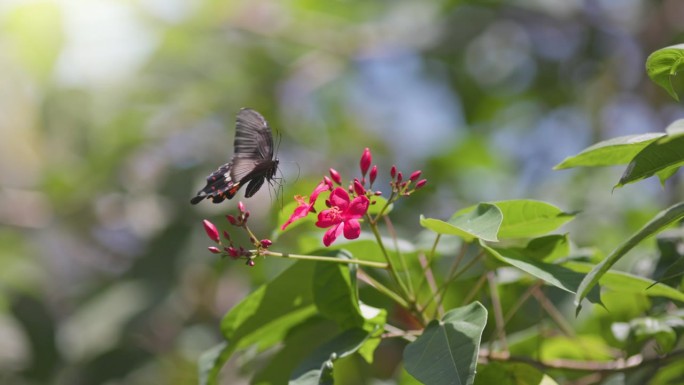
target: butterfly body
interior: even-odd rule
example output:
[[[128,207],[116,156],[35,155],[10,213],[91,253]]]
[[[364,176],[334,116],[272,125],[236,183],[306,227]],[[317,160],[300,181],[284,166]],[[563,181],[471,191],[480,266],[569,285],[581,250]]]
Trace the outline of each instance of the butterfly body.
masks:
[[[265,181],[271,181],[277,172],[279,161],[274,155],[274,150],[272,134],[267,122],[259,113],[252,109],[244,108],[239,111],[236,121],[236,132],[234,144],[234,154],[231,162],[224,164],[206,178],[206,184],[190,202],[196,204],[205,199],[211,199],[213,203],[219,203],[226,199],[232,199],[241,187],[246,185],[245,197],[248,198],[252,196],[258,191]]]

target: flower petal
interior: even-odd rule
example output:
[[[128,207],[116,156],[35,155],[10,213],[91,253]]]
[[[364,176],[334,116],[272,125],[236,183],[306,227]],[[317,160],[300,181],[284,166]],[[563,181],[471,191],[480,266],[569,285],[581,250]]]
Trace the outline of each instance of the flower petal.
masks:
[[[359,221],[355,219],[352,219],[345,222],[344,223],[344,234],[345,238],[350,239],[355,239],[359,237],[361,230],[360,226]]]
[[[315,203],[318,196],[321,192],[325,191],[330,189],[330,186],[325,182],[327,181],[323,180],[317,185],[313,191],[310,196],[309,201],[310,206],[311,206]]]
[[[338,207],[341,211],[345,211],[349,205],[350,199],[349,195],[345,189],[338,187],[332,191],[329,200],[332,206]]]
[[[369,199],[365,196],[359,196],[354,199],[349,206],[348,210],[344,214],[344,220],[356,219],[362,217],[367,212],[370,203]]]
[[[339,224],[328,229],[324,235],[323,240],[324,245],[327,247],[329,246],[335,241],[342,231],[342,223],[339,223]]]
[[[320,228],[326,228],[338,224],[342,222],[342,218],[337,207],[332,207],[334,208],[324,210],[318,214],[318,219],[315,225]]]

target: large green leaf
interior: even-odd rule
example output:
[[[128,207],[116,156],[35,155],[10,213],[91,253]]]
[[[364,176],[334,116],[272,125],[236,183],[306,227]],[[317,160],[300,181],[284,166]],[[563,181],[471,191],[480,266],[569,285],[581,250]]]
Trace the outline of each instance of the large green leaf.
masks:
[[[557,385],[557,382],[537,369],[527,364],[521,363],[506,363],[492,362],[486,365],[481,365],[478,371],[475,381],[475,385]]]
[[[481,336],[487,321],[487,312],[483,305],[476,301],[466,306],[453,309],[446,313],[442,320],[430,322],[422,334],[413,342],[406,346],[403,354],[406,371],[423,383],[433,385],[473,385]]]
[[[622,293],[630,293],[641,294],[653,297],[661,297],[684,302],[684,293],[672,287],[665,284],[658,284],[654,280],[633,275],[625,272],[617,271],[607,271],[600,280],[601,286],[614,291]],[[563,265],[574,271],[581,273],[589,273],[594,266],[586,263],[574,262],[568,262]]]
[[[471,242],[475,239],[481,239],[489,241],[497,241],[497,233],[502,222],[503,216],[500,209],[492,204],[482,203],[471,208],[466,212],[458,213],[447,222],[436,219],[420,217],[420,225],[439,234],[454,235],[461,237],[467,242]]]
[[[345,265],[322,262],[317,262],[315,268],[314,274],[313,291],[314,302],[320,314],[336,322],[342,329],[346,329],[354,327],[360,327],[364,322],[355,293],[357,289],[352,284],[348,267]],[[350,259],[352,257],[347,253],[342,251],[338,253],[338,257]]]
[[[199,368],[200,385],[216,384],[219,371],[223,365],[235,351],[250,345],[257,344],[260,349],[264,349],[282,340],[289,329],[317,313],[313,302],[312,283],[314,264],[309,262],[298,262],[291,266],[272,281],[260,287],[245,298],[228,313],[221,322],[221,330],[227,342],[212,349],[201,358]]]
[[[508,248],[497,248],[488,246],[483,244],[483,248],[491,255],[501,261],[517,268],[550,284],[570,293],[575,294],[579,285],[584,277],[584,275],[563,266],[554,264],[546,263],[529,257],[524,249]],[[589,298],[592,302],[599,303],[599,299],[598,287]]]
[[[358,328],[354,328],[345,331],[321,346],[312,353],[294,372],[289,383],[291,385],[309,385],[332,384],[332,371],[336,360],[347,356],[359,350],[364,343],[371,335],[368,331]]]
[[[620,187],[626,184],[635,182],[649,177],[658,173],[662,181],[670,177],[677,168],[684,164],[684,134],[669,136],[663,137],[653,142],[648,145],[632,159],[615,187]]]
[[[654,52],[647,58],[646,65],[647,72],[652,81],[664,88],[674,99],[678,101],[679,97],[673,86],[672,80],[684,65],[684,44],[680,44],[661,49]]]
[[[597,143],[585,149],[576,155],[567,157],[560,163],[554,167],[554,170],[566,169],[576,167],[586,167],[609,166],[627,164],[646,146],[666,134],[662,133],[646,133],[644,134],[624,136],[611,139]]]
[[[684,217],[684,203],[679,203],[658,213],[655,217],[613,251],[611,254],[593,268],[583,279],[579,287],[575,297],[576,312],[581,311],[581,302],[612,266],[629,251],[643,240],[653,235],[658,233],[676,221]]]
[[[545,202],[534,200],[521,199],[521,200],[496,201],[486,203],[495,206],[499,209],[503,219],[498,229],[497,239],[516,238],[524,238],[533,237],[546,234],[556,229],[573,218],[573,214],[564,212],[555,206]],[[485,204],[481,203],[480,205],[468,207],[457,212],[448,223],[454,223],[455,218],[462,218],[471,213],[480,206]],[[489,240],[480,236],[479,239]]]

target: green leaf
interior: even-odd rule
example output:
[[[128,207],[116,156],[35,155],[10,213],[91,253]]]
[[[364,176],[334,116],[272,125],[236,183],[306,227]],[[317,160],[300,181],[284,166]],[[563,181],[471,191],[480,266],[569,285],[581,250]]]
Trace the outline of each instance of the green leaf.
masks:
[[[486,365],[482,365],[478,368],[478,372],[475,381],[475,385],[559,385],[554,380],[537,369],[529,365],[521,363],[500,363],[495,361]]]
[[[555,166],[554,170],[566,169],[576,167],[586,167],[609,166],[627,164],[646,146],[661,137],[666,135],[662,133],[646,133],[644,134],[624,136],[611,139],[597,143],[585,149],[576,155],[565,158],[562,162]]]
[[[673,122],[667,126],[665,130],[668,136],[669,135],[673,136],[675,135],[684,134],[684,119],[678,119]]]
[[[684,135],[679,135],[675,136],[667,136],[651,143],[635,156],[629,164],[623,174],[620,180],[616,185],[615,188],[647,178],[657,173],[661,173],[661,178],[671,176],[672,168],[678,168],[684,164]]]
[[[291,385],[309,385],[332,384],[332,372],[334,365],[334,361],[352,354],[358,350],[370,336],[368,332],[359,328],[354,328],[345,331],[321,346],[317,349],[306,359],[302,363],[294,372],[289,383]]]
[[[315,268],[314,275],[313,290],[314,302],[321,315],[336,322],[343,329],[351,328],[356,326],[360,327],[364,322],[355,293],[357,288],[351,286],[351,281],[348,266],[333,263],[317,262]],[[352,259],[346,251],[339,251],[338,258]]]
[[[652,81],[664,88],[675,100],[679,101],[679,97],[674,89],[672,82],[673,78],[684,64],[684,44],[667,47],[656,51],[647,58],[646,65],[647,72]]]
[[[499,239],[514,238],[524,238],[533,237],[546,234],[556,229],[573,218],[573,214],[564,212],[555,206],[545,202],[534,200],[509,200],[503,201],[487,202],[498,207],[503,217],[499,230],[497,235]],[[456,216],[469,212],[476,207],[472,206],[457,212]]]
[[[517,268],[552,285],[570,293],[575,294],[579,285],[584,277],[584,275],[563,266],[542,262],[529,258],[525,252],[514,248],[498,248],[492,247],[482,244],[482,247],[491,255],[501,261]],[[591,301],[597,303],[600,301],[598,290],[595,290],[590,297]]]
[[[475,239],[481,239],[489,241],[498,241],[497,237],[497,233],[502,222],[503,216],[500,209],[494,205],[486,203],[482,203],[474,206],[467,212],[462,213],[453,217],[447,222],[436,219],[426,218],[421,215],[420,222],[421,226],[440,234],[461,236],[466,242],[471,242]]]
[[[441,321],[432,321],[415,341],[406,346],[404,352],[405,370],[420,381],[426,384],[437,385],[450,385],[455,384],[472,385],[474,381],[481,336],[487,321],[487,312],[483,305],[476,301],[466,306],[457,308],[447,312]]]
[[[260,287],[245,298],[229,312],[223,319],[221,325],[222,332],[226,340],[226,345],[221,348],[215,347],[204,355],[200,364],[200,384],[206,385],[216,384],[219,371],[222,366],[236,350],[255,344],[262,350],[282,340],[290,328],[316,314],[316,309],[313,303],[312,282],[314,264],[307,262],[297,262],[278,276],[272,281]]]
[[[373,362],[374,354],[375,350],[381,342],[381,338],[380,338],[384,331],[384,327],[386,323],[387,315],[387,310],[369,306],[363,303],[360,303],[361,313],[364,318],[364,322],[363,329],[370,333],[369,337],[361,347],[358,352],[369,364]]]
[[[552,262],[568,256],[570,249],[569,243],[567,235],[553,234],[532,239],[521,251],[524,251],[525,255],[532,259],[541,260],[548,262]]]
[[[600,280],[602,287],[621,293],[629,293],[640,294],[652,297],[661,297],[684,302],[684,293],[670,286],[663,284],[657,284],[657,281],[641,277],[624,272],[618,271],[607,271]],[[572,262],[566,262],[563,266],[580,273],[587,273],[591,271],[594,266],[586,263]]]
[[[581,309],[581,302],[612,266],[629,251],[643,240],[653,235],[658,233],[676,221],[684,217],[684,203],[680,203],[658,213],[655,217],[629,238],[617,248],[606,258],[592,269],[583,279],[579,287],[575,297],[575,304],[577,314]]]

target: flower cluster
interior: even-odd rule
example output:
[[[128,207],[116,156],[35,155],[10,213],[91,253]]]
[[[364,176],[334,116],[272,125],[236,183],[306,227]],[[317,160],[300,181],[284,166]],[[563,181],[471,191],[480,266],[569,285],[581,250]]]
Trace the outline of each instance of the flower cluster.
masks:
[[[329,170],[330,178],[326,177],[316,186],[308,200],[301,196],[295,196],[298,205],[288,220],[282,225],[281,230],[285,230],[294,221],[305,217],[311,212],[315,212],[314,206],[319,195],[325,191],[330,191],[329,195],[325,202],[328,208],[320,212],[315,225],[320,228],[328,228],[323,238],[324,246],[329,246],[341,235],[348,239],[355,239],[359,237],[361,229],[359,220],[368,214],[369,205],[373,204],[372,197],[381,195],[382,191],[371,191],[379,170],[376,164],[371,167],[372,157],[370,150],[366,147],[360,159],[361,180],[354,178],[347,188],[342,188],[342,179],[340,173],[334,169]],[[392,203],[397,197],[409,195],[426,184],[427,180],[423,179],[412,185],[421,175],[421,171],[415,171],[407,181],[403,181],[401,172],[397,173],[395,165],[391,170],[391,179],[392,195],[388,203]]]
[[[220,254],[223,256],[228,256],[234,259],[245,259],[248,266],[255,266],[254,258],[260,251],[265,250],[272,245],[272,241],[268,239],[258,240],[251,232],[247,226],[247,222],[250,214],[241,201],[238,205],[239,214],[237,216],[227,215],[226,218],[231,225],[244,228],[250,236],[250,240],[257,249],[256,253],[246,249],[242,246],[236,246],[233,241],[228,232],[224,230],[222,234],[229,245],[224,246],[216,226],[211,222],[207,220],[203,221],[204,228],[207,235],[210,239],[221,247],[212,246],[208,247],[209,251],[215,254]]]
[[[324,176],[319,184],[314,189],[308,198],[298,195],[294,197],[297,205],[292,214],[280,228],[284,230],[295,221],[304,218],[310,213],[316,213],[315,205],[320,195],[327,192],[325,203],[327,208],[318,213],[315,226],[327,230],[323,237],[323,243],[327,248],[342,235],[347,239],[357,239],[361,233],[361,220],[365,218],[372,226],[376,226],[378,218],[384,214],[386,209],[400,197],[409,195],[426,184],[426,179],[420,179],[421,171],[414,171],[406,181],[394,165],[390,170],[391,182],[390,180],[391,193],[384,206],[376,213],[375,217],[370,216],[368,211],[370,206],[376,203],[375,197],[381,196],[383,192],[371,190],[378,176],[378,166],[372,165],[372,155],[367,147],[363,152],[359,165],[361,176],[350,181],[348,185],[344,186],[340,173],[333,168],[329,169],[330,176]],[[230,225],[241,228],[246,231],[254,248],[250,251],[242,246],[236,246],[227,230],[222,233],[227,245],[223,243],[216,226],[208,220],[204,220],[204,227],[208,237],[218,245],[207,248],[213,253],[237,259],[245,259],[248,265],[254,266],[254,259],[259,255],[277,256],[281,253],[274,253],[267,250],[273,243],[268,239],[259,239],[252,233],[247,224],[250,213],[245,208],[244,203],[238,202],[239,215],[235,216],[227,214],[226,218]]]

